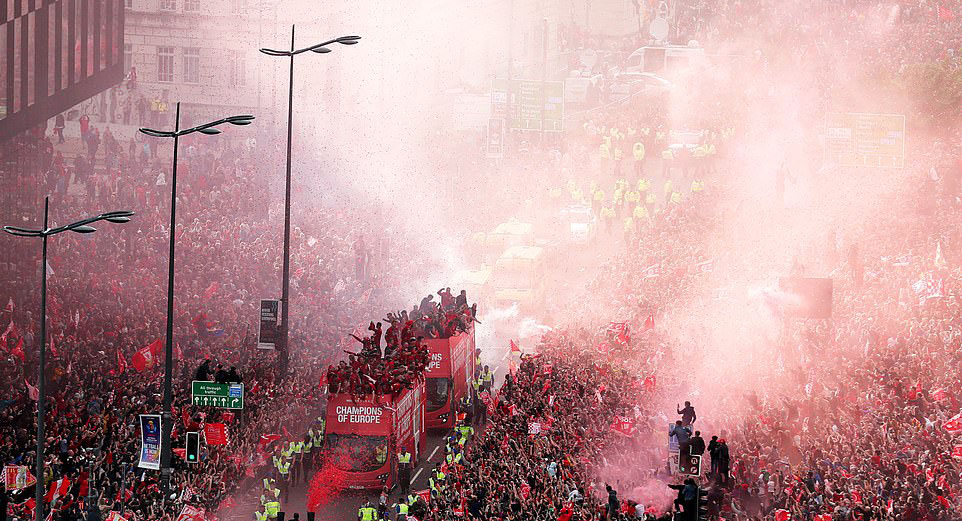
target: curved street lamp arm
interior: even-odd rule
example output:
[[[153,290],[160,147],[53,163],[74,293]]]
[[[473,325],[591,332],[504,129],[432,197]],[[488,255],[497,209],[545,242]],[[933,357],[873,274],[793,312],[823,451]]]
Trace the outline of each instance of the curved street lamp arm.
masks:
[[[292,56],[317,49],[322,48],[334,43],[340,43],[346,45],[351,45],[356,44],[361,37],[351,35],[353,36],[344,36],[329,40],[319,44],[314,45],[293,51],[278,50],[266,48],[259,49],[259,51],[265,54],[273,56]]]
[[[174,132],[168,131],[161,131],[145,128],[140,128],[139,131],[144,134],[154,137],[174,137]]]
[[[107,212],[96,216],[87,218],[61,227],[43,230],[28,229],[15,226],[4,226],[2,230],[12,235],[28,237],[38,237],[54,235],[62,232],[76,229],[98,221],[105,220],[116,223],[123,223],[129,221],[129,217],[134,215],[134,212],[125,210]]]
[[[235,116],[231,116],[215,121],[180,131],[176,133],[177,136],[181,136],[215,127],[225,123],[228,123],[236,125],[246,125],[251,123],[256,117],[252,115],[237,115]]]
[[[35,230],[17,227],[15,226],[4,226],[3,231],[12,235],[18,236],[31,237],[39,237],[43,235],[43,230]]]
[[[251,123],[256,117],[252,115],[237,115],[232,116],[180,131],[162,131],[146,128],[139,128],[140,132],[149,136],[166,138],[177,137],[208,129],[226,123],[230,123],[236,125],[246,125]]]

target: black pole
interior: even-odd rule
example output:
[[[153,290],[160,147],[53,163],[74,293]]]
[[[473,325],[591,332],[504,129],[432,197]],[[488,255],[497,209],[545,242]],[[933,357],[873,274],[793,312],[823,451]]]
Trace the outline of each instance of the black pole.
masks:
[[[172,470],[170,466],[171,453],[172,407],[172,373],[174,301],[175,232],[176,218],[177,176],[177,162],[179,135],[179,126],[180,102],[176,103],[173,161],[171,183],[171,200],[169,234],[169,252],[165,358],[164,386],[162,422],[161,471],[163,500],[166,501],[169,490]]]
[[[289,113],[287,133],[287,153],[285,199],[285,212],[283,257],[281,312],[282,348],[280,354],[280,365],[278,378],[283,379],[287,373],[290,359],[289,346],[289,295],[290,273],[290,249],[291,205],[292,161],[292,128],[293,106],[294,50],[294,34],[295,26],[292,24],[291,41],[290,72],[289,77]]]
[[[41,285],[40,343],[38,370],[37,436],[37,448],[35,498],[36,502],[35,511],[35,521],[44,521],[43,515],[45,508],[44,471],[45,435],[44,431],[45,409],[45,354],[46,332],[46,299],[47,277],[47,240],[49,196],[44,198],[44,210],[42,244]]]
[[[122,475],[120,496],[121,498],[121,513],[122,517],[125,513],[126,503],[126,477],[128,470],[128,466],[125,462],[122,466]]]

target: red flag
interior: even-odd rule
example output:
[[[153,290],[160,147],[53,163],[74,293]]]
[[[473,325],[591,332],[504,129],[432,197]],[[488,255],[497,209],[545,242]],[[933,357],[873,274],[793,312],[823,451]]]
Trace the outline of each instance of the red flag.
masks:
[[[527,499],[530,495],[531,489],[530,485],[526,482],[522,484],[520,492],[523,499]]]
[[[944,496],[940,495],[939,494],[938,498],[939,503],[945,508],[948,509],[952,508],[950,503]]]
[[[649,315],[645,320],[643,328],[646,331],[653,330],[655,326],[654,325],[654,319],[653,314],[649,314]]]
[[[281,439],[281,435],[277,434],[269,434],[265,435],[261,435],[258,444],[261,446],[265,446],[270,443],[277,440]]]
[[[931,398],[935,401],[940,401],[944,400],[948,398],[948,394],[944,388],[939,388],[932,391],[931,394]]]
[[[64,477],[59,480],[52,483],[45,498],[47,503],[51,503],[61,497],[66,496],[70,486],[70,480],[66,477]]]
[[[232,423],[235,417],[234,413],[232,412],[224,412],[222,416],[223,420],[227,423]]]
[[[186,460],[186,449],[184,448],[173,448],[171,451],[182,459]]]
[[[514,340],[510,340],[510,349],[512,354],[520,354],[521,350]]]
[[[497,400],[496,398],[492,398],[487,402],[486,406],[487,412],[489,415],[493,415],[496,411],[497,405]]]
[[[164,340],[159,338],[153,342],[146,347],[149,351],[153,358],[159,358],[162,353],[164,349]]]
[[[790,511],[782,509],[775,510],[774,521],[789,521],[791,518]]]
[[[954,21],[955,17],[954,13],[948,8],[941,5],[938,5],[938,19],[941,21]]]
[[[633,435],[634,429],[634,422],[628,416],[616,416],[611,426],[611,430],[615,431],[627,436]]]
[[[832,521],[832,515],[830,514],[819,514],[814,517],[813,521]]]
[[[25,355],[23,349],[23,345],[24,341],[22,337],[21,337],[16,345],[10,352],[12,355],[18,357],[23,364],[25,361]]]
[[[854,503],[861,504],[862,502],[862,498],[861,494],[857,490],[853,490],[851,496],[852,494],[852,499]]]
[[[138,372],[143,372],[153,367],[155,362],[149,345],[134,353],[131,363]]]
[[[643,387],[646,392],[650,393],[654,392],[656,385],[656,375],[650,375],[645,378],[643,383]]]
[[[215,294],[219,287],[219,283],[215,281],[210,283],[210,284],[205,290],[203,296],[203,300],[208,300]]]
[[[118,348],[116,352],[117,363],[118,367],[118,373],[123,374],[126,370],[127,364],[125,359],[122,354],[120,349]]]
[[[515,416],[519,414],[516,404],[512,404],[509,406],[509,410],[510,416]]]
[[[951,434],[956,434],[962,431],[962,413],[959,413],[949,420],[943,425],[943,429]]]
[[[222,423],[206,423],[204,426],[204,432],[206,443],[209,445],[225,445],[228,443],[226,425]]]

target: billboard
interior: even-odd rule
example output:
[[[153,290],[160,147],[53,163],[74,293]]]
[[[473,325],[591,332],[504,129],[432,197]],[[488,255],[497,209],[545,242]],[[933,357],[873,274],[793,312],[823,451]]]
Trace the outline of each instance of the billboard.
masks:
[[[45,122],[49,118],[117,84],[123,79],[124,19],[124,0],[31,0],[31,1],[0,1],[0,84],[0,142]]]
[[[842,166],[851,166],[893,168],[902,168],[904,164],[905,132],[905,115],[857,113],[827,113],[825,133],[826,151],[830,158]]]

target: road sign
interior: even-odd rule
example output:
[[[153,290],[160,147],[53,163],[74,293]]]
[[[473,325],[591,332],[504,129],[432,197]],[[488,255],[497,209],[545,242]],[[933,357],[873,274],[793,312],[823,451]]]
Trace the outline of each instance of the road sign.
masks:
[[[192,401],[193,405],[204,406],[208,406],[231,409],[244,409],[244,388],[243,384],[222,384],[206,381],[192,381]]]
[[[904,164],[905,130],[905,115],[856,113],[827,113],[825,133],[826,149],[829,156],[841,166],[859,166],[889,168],[902,168]]]
[[[492,85],[491,108],[492,118],[506,119],[510,129],[533,130],[541,130],[542,115],[544,120],[545,131],[559,132],[563,130],[564,106],[564,82],[557,81],[523,80],[512,80],[509,87],[506,79],[495,79]]]
[[[679,456],[678,469],[680,474],[691,476],[701,476],[701,455],[686,455],[688,454]]]

